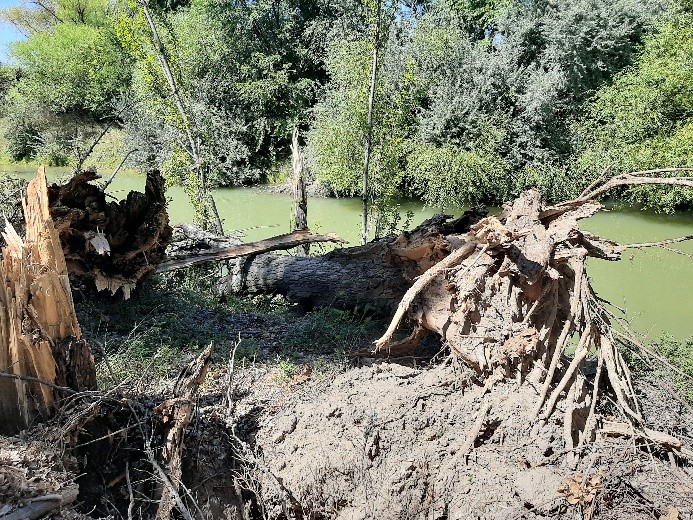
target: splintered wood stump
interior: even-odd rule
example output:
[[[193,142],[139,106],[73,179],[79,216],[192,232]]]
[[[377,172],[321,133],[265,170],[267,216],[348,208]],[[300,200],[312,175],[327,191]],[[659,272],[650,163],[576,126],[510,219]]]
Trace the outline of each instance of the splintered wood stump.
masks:
[[[45,173],[42,167],[28,186],[26,199],[23,203],[26,226],[26,239],[22,239],[8,222],[3,235],[7,245],[2,252],[0,298],[0,431],[5,434],[14,433],[30,425],[35,419],[49,417],[62,393],[61,387],[67,387],[75,391],[94,389],[96,385],[94,360],[89,349],[82,339],[74,308],[66,264],[59,238],[50,215]]]
[[[157,494],[159,498],[159,505],[155,518],[159,520],[170,520],[174,508],[178,508],[184,518],[193,518],[185,505],[181,495],[183,468],[183,454],[185,433],[193,415],[194,405],[193,401],[200,387],[204,382],[214,349],[211,343],[194,361],[187,366],[179,376],[174,388],[174,398],[165,401],[154,409],[154,413],[161,417],[162,427],[162,434],[165,439],[159,458],[162,462],[162,467],[152,458],[152,462],[159,475],[159,486]]]
[[[145,193],[130,192],[125,200],[107,202],[105,194],[99,186],[89,183],[99,177],[95,172],[84,172],[72,177],[69,182],[62,186],[54,185],[48,188],[50,211],[60,238],[69,272],[77,277],[94,281],[98,290],[109,289],[114,295],[120,288],[126,300],[139,281],[152,272],[165,257],[165,251],[172,234],[166,209],[165,182],[159,172],[151,171],[147,173]]]

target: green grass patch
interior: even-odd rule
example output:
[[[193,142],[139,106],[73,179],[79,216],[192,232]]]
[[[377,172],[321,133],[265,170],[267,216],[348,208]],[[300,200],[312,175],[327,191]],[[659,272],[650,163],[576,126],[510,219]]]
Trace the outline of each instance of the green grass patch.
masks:
[[[141,379],[152,388],[161,389],[190,361],[212,341],[215,345],[214,363],[225,367],[235,348],[235,367],[260,363],[278,371],[277,383],[287,384],[309,364],[313,378],[326,379],[344,370],[347,351],[365,349],[380,334],[385,324],[365,316],[332,309],[323,309],[305,313],[278,297],[227,297],[220,301],[203,282],[216,274],[208,269],[188,272],[150,278],[133,293],[130,300],[124,301],[120,295],[112,296],[82,289],[75,291],[75,302],[79,319],[85,338],[101,352],[98,374],[100,388],[108,389],[125,380],[134,385]]]
[[[693,403],[693,336],[683,341],[675,339],[664,335],[655,345],[658,352],[662,354],[668,361],[682,372],[680,373],[675,372],[671,373],[678,387],[682,394],[689,402]]]

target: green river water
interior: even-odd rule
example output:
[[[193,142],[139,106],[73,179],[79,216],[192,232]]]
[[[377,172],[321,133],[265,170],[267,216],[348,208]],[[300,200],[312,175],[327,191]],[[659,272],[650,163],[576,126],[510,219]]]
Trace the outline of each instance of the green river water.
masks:
[[[588,272],[599,296],[626,310],[633,328],[650,339],[656,339],[666,332],[678,340],[693,336],[693,259],[661,248],[649,248],[641,250],[628,250],[620,262],[609,262],[591,259],[588,265]],[[215,189],[214,196],[227,232],[241,231],[246,242],[289,232],[291,201],[289,196],[272,193],[256,188]],[[693,213],[663,215],[632,209],[620,209],[597,214],[583,223],[583,228],[601,236],[624,244],[656,241],[693,234]],[[309,225],[314,232],[335,232],[353,244],[358,244],[361,208],[359,199],[340,199],[310,198],[308,210]],[[169,189],[169,213],[172,224],[193,221],[193,209],[180,186]],[[117,198],[123,197],[130,190],[144,191],[144,176],[125,172],[118,175],[107,191]],[[414,213],[413,226],[433,215],[437,211],[423,208],[420,203],[404,202],[401,208],[402,212],[410,211]],[[17,173],[27,178],[34,175],[35,167],[20,168],[10,166],[0,168],[0,176],[3,171]],[[48,168],[48,175],[51,180],[68,173],[66,169]],[[677,249],[693,255],[693,242],[672,245]]]

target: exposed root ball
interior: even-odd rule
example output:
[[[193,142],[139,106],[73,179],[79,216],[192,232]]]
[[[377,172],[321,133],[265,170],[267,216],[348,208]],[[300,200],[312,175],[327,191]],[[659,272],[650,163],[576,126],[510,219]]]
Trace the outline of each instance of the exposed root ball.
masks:
[[[84,172],[72,177],[68,183],[61,186],[54,185],[48,188],[52,218],[59,233],[69,270],[72,275],[94,281],[99,290],[109,289],[113,294],[121,288],[126,299],[139,280],[151,272],[165,257],[165,250],[171,238],[172,232],[166,211],[165,184],[160,172],[147,172],[145,193],[130,192],[125,200],[107,202],[105,193],[97,186],[89,182],[99,178],[94,172]]]
[[[461,245],[417,280],[402,300],[388,331],[376,344],[378,350],[385,353],[402,352],[414,344],[409,337],[404,343],[392,342],[393,333],[407,311],[414,318],[416,335],[422,328],[439,334],[455,356],[473,369],[489,391],[501,379],[515,377],[519,385],[527,378],[540,389],[534,411],[534,419],[544,423],[555,412],[559,400],[564,400],[565,445],[568,451],[583,447],[595,434],[595,402],[600,396],[599,386],[588,392],[583,374],[586,360],[590,354],[597,356],[599,377],[606,375],[623,415],[642,438],[677,449],[657,434],[645,429],[628,369],[613,339],[609,314],[592,290],[584,264],[589,256],[613,261],[620,258],[623,247],[579,230],[578,221],[594,214],[602,207],[599,203],[586,199],[544,208],[539,190],[531,189],[506,206],[499,217],[488,217],[475,224],[468,233],[457,237]],[[580,337],[577,346],[571,345],[571,337]]]

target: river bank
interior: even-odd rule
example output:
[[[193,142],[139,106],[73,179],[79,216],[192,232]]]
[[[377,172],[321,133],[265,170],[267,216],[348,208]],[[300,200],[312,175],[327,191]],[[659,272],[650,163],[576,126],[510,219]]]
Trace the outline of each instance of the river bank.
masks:
[[[208,287],[219,271],[210,266],[149,277],[127,303],[79,284],[73,288],[78,322],[97,359],[98,394],[77,406],[68,406],[54,421],[13,439],[0,438],[5,453],[32,454],[12,457],[19,476],[63,460],[70,473],[49,473],[50,492],[71,496],[82,519],[123,512],[139,499],[139,517],[157,504],[147,492],[151,472],[149,432],[171,421],[162,413],[181,374],[188,373],[198,353],[211,343],[216,349],[194,403],[194,417],[181,440],[182,477],[191,500],[208,518],[241,518],[240,508],[262,512],[245,518],[285,518],[287,509],[326,518],[405,518],[476,516],[482,518],[574,518],[579,512],[579,497],[602,518],[644,518],[676,508],[686,514],[693,508],[686,484],[690,479],[690,466],[654,450],[634,449],[637,438],[611,438],[600,430],[621,413],[609,399],[600,405],[596,440],[585,445],[576,466],[565,465],[565,426],[557,419],[532,427],[537,388],[530,378],[497,380],[489,393],[468,368],[439,354],[446,351],[434,335],[411,356],[389,360],[347,356],[348,352],[368,349],[388,324],[365,314],[324,309],[307,312],[277,296],[215,298]],[[675,434],[687,447],[693,444],[690,408],[676,393],[674,373],[650,357],[646,364],[623,348],[633,368],[633,384],[649,429]],[[653,241],[652,233],[679,234],[691,226],[691,214],[669,218],[622,209],[598,215],[594,229],[608,237],[620,233],[630,241]],[[276,210],[275,219],[285,218],[291,203],[287,196],[266,198],[266,189],[242,189],[214,192],[221,211],[240,210],[251,220]],[[325,200],[336,225],[342,224],[347,237],[358,218],[358,200]],[[653,294],[669,275],[670,259],[664,256],[652,283],[638,274],[635,284]],[[690,374],[691,342],[679,342],[676,366]],[[172,191],[170,204],[172,219],[180,219],[177,209],[187,204]],[[589,358],[584,371],[592,389],[600,386],[592,376],[597,361]],[[598,262],[611,270],[640,261],[634,256],[617,263]],[[17,503],[26,488],[21,480],[9,490]],[[691,277],[685,269],[674,281],[680,286]],[[276,234],[276,228],[253,228],[247,232]],[[687,308],[685,296],[667,311]],[[560,399],[557,412],[573,402]],[[423,217],[420,206],[412,206],[416,218]],[[581,481],[591,495],[578,494]],[[129,188],[116,184],[114,193],[123,193]],[[612,280],[620,288],[625,280],[619,275]],[[74,440],[64,445],[56,435]],[[128,493],[134,481],[138,495]]]
[[[599,296],[626,310],[633,328],[648,340],[658,339],[662,334],[669,334],[680,341],[693,335],[693,304],[690,299],[693,289],[690,258],[662,248],[649,248],[630,252],[621,262],[591,261],[587,267]],[[292,202],[288,195],[261,188],[221,188],[213,191],[227,233],[236,234],[246,241],[260,240],[289,231]],[[584,222],[583,229],[623,244],[651,242],[693,234],[693,213],[666,215],[610,204],[613,210],[602,212]],[[316,232],[334,232],[355,245],[359,241],[361,204],[359,199],[315,197],[309,200],[308,218],[311,229]],[[172,224],[194,221],[194,210],[182,188],[175,185],[169,189],[169,213]],[[143,191],[145,177],[125,170],[117,175],[107,192],[115,198],[123,198],[130,190]],[[433,208],[425,208],[420,202],[404,200],[400,205],[403,224],[409,212],[411,228],[439,212]],[[0,167],[0,173],[13,173],[29,179],[35,173],[34,166],[19,167]],[[51,181],[70,173],[68,168],[48,168]],[[677,244],[676,249],[688,254],[693,254],[693,242]]]

